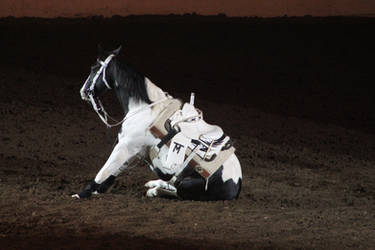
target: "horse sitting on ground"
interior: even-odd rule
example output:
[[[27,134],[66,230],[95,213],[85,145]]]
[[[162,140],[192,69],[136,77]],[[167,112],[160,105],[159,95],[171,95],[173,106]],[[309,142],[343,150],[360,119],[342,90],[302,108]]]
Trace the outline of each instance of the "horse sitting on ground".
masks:
[[[238,198],[241,189],[242,175],[240,163],[234,152],[234,148],[229,137],[225,135],[220,127],[208,124],[203,120],[202,112],[194,107],[194,96],[191,97],[191,101],[183,105],[181,101],[170,96],[164,92],[146,77],[118,58],[121,47],[112,51],[104,51],[99,48],[97,61],[91,68],[91,72],[80,91],[82,99],[90,102],[102,121],[109,127],[121,125],[116,144],[107,161],[97,174],[94,180],[90,183],[80,192],[71,196],[78,198],[87,198],[94,194],[106,192],[114,182],[116,177],[128,166],[131,159],[137,155],[149,153],[150,159],[150,167],[161,179],[149,181],[144,185],[149,189],[146,193],[147,197],[170,196],[190,200],[230,200]],[[124,120],[110,125],[108,118],[110,118],[99,99],[106,90],[114,90],[124,112]]]

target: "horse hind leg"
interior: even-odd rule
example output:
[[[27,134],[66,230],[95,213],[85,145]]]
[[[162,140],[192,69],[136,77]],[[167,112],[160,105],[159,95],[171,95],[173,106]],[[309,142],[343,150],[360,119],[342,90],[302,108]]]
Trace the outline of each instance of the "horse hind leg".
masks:
[[[224,182],[222,178],[222,167],[213,175],[212,175],[207,184],[205,179],[198,174],[194,173],[190,176],[188,176],[176,182],[177,193],[179,197],[185,200],[213,201],[216,200],[232,200],[237,198],[241,188],[241,180],[240,178],[236,184],[232,179],[227,180]]]
[[[206,185],[206,181],[201,177],[200,176],[192,175],[193,176],[188,176],[176,182],[177,192],[178,196],[182,198],[184,200],[195,200],[204,201],[211,200],[211,198],[208,193],[205,189]]]
[[[150,198],[157,197],[170,197],[177,198],[177,189],[172,185],[165,181],[158,179],[160,180],[154,180],[150,181],[145,184],[145,187],[149,188],[146,193],[146,196]]]

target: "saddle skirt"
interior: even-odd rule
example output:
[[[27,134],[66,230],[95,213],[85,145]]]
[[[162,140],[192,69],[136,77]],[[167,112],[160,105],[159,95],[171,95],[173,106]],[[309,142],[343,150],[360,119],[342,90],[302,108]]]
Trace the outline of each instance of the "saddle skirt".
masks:
[[[181,109],[182,104],[180,100],[173,99],[169,105],[162,112],[150,128],[150,132],[155,136],[163,140],[172,130],[178,132],[166,143],[169,147],[169,151],[165,150],[154,149],[150,152],[151,160],[161,154],[165,155],[159,157],[158,164],[163,164],[159,161],[163,158],[166,169],[173,170],[180,173],[187,164],[191,165],[197,172],[207,179],[220,168],[220,167],[234,152],[235,148],[231,145],[230,138],[224,134],[223,130],[218,126],[209,124],[204,121],[202,112],[191,104],[185,103]],[[183,148],[184,157],[172,154],[175,153],[176,145]],[[176,165],[183,169],[176,169]]]

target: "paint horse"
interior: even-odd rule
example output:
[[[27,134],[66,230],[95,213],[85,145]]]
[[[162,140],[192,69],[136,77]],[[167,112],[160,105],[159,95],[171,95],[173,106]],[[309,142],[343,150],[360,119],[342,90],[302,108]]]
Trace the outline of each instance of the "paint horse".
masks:
[[[241,167],[229,137],[225,135],[220,127],[208,124],[203,119],[201,111],[194,107],[194,100],[193,95],[190,102],[184,104],[179,100],[171,97],[149,80],[149,79],[118,58],[121,47],[112,51],[104,51],[99,48],[97,61],[91,68],[91,72],[80,91],[82,99],[90,102],[102,121],[109,127],[121,125],[121,129],[118,135],[117,143],[109,157],[94,179],[79,193],[71,196],[77,198],[88,198],[93,194],[104,193],[114,183],[115,179],[129,164],[134,157],[140,155],[148,155],[151,169],[157,174],[160,179],[148,181],[145,185],[148,189],[146,193],[146,197],[170,196],[188,200],[230,200],[238,198],[241,189],[242,175]],[[114,124],[110,124],[111,118],[105,110],[99,97],[108,90],[113,90],[117,96],[124,113],[124,119]]]

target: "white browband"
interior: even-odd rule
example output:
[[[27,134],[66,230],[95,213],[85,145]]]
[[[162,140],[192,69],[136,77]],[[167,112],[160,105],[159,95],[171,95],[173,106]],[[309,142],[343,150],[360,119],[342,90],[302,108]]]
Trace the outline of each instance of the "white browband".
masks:
[[[93,79],[92,83],[90,87],[90,91],[93,91],[94,88],[97,80],[102,72],[103,72],[103,76],[102,77],[103,81],[108,89],[112,89],[109,85],[105,77],[106,69],[109,63],[115,55],[113,54],[112,54],[108,56],[105,61],[102,61],[98,60],[98,61],[101,65],[101,67],[97,72]]]

